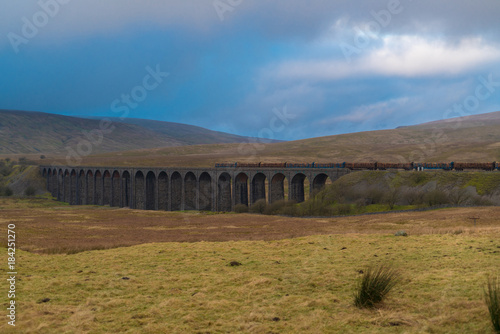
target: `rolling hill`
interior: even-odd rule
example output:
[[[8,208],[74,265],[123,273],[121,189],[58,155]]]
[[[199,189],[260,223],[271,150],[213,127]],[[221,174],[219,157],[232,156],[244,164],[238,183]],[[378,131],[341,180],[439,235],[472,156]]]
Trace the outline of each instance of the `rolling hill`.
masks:
[[[88,165],[136,165],[159,166],[211,166],[216,162],[256,162],[260,161],[275,162],[293,161],[298,162],[336,162],[349,161],[424,162],[455,161],[467,162],[484,161],[500,161],[500,111],[486,114],[443,120],[389,130],[372,131],[321,137],[295,141],[267,144],[232,144],[200,145],[120,152],[109,155],[93,155],[83,161]]]
[[[172,137],[180,141],[185,145],[210,144],[225,143],[236,143],[245,142],[247,138],[240,136],[227,133],[210,130],[201,127],[179,123],[162,121],[151,120],[132,118],[126,118],[122,119],[116,118],[108,118],[115,122],[136,125],[165,136]],[[278,142],[271,140],[265,140],[268,142]]]
[[[60,155],[67,154],[68,149],[77,150],[78,144],[90,138],[92,144],[92,154],[142,149],[200,144],[229,143],[236,143],[247,142],[250,138],[210,130],[195,126],[175,123],[135,119],[129,119],[122,121],[118,118],[112,119],[112,124],[100,124],[100,120],[65,116],[47,113],[5,110],[0,110],[0,154],[53,154]],[[103,138],[96,132],[103,128]]]

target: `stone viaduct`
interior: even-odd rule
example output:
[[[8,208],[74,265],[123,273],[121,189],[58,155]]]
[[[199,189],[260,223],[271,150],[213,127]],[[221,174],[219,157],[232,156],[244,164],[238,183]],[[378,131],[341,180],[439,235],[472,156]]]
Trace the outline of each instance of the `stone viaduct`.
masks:
[[[305,181],[309,182],[309,189],[311,193],[322,188],[328,179],[334,181],[343,175],[349,173],[349,169],[331,168],[223,168],[146,168],[43,166],[39,170],[47,182],[47,188],[57,200],[67,202],[72,205],[109,205],[115,207],[128,207],[134,209],[178,211],[184,210],[232,211],[237,203],[250,206],[260,199],[264,199],[269,203],[285,199],[285,184],[288,185],[288,198],[297,202],[304,202],[306,185]]]

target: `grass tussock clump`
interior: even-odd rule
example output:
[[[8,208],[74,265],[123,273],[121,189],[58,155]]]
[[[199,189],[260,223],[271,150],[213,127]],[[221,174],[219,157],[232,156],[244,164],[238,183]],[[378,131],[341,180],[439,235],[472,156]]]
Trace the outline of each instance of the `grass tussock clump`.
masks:
[[[373,308],[377,306],[397,283],[399,280],[399,274],[392,268],[383,265],[376,268],[368,268],[364,273],[355,293],[354,304],[359,308]]]
[[[496,278],[489,278],[487,285],[487,291],[485,288],[485,301],[488,308],[492,324],[494,329],[496,333],[500,333],[500,281]]]

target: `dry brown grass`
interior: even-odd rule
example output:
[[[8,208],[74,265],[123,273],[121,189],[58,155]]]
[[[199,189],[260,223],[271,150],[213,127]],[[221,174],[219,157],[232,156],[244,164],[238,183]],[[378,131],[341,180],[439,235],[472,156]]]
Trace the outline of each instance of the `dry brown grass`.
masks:
[[[401,213],[339,218],[292,218],[242,214],[216,214],[142,211],[101,207],[72,207],[48,200],[32,200],[0,199],[0,226],[16,223],[17,246],[34,252],[17,251],[19,277],[18,316],[15,331],[4,322],[0,324],[0,333],[45,333],[348,333],[490,333],[491,326],[483,298],[484,278],[498,270],[500,251],[500,208],[449,209],[414,213]],[[352,298],[362,268],[389,263],[401,273],[402,280],[376,311],[360,310],[353,305]],[[123,244],[135,246],[91,251],[83,251],[100,247],[113,248]],[[408,232],[409,237],[395,237],[394,232],[403,229]],[[481,217],[477,227],[468,218],[471,214]],[[53,253],[82,251],[77,254],[36,254],[32,252]],[[240,262],[241,266],[230,266],[231,261]]]
[[[393,234],[399,230],[404,230],[410,235],[439,234],[492,235],[500,233],[500,207],[459,208],[417,212],[393,213],[333,218],[297,218],[249,214],[222,214],[191,212],[173,212],[147,211],[104,207],[63,205],[58,202],[43,199],[35,200],[0,199],[0,206],[2,214],[1,226],[14,222],[23,232],[21,248],[29,251],[48,253],[72,253],[85,250],[104,249],[154,242],[188,242],[211,241],[262,240],[276,240],[313,235],[336,234]],[[480,217],[476,227],[468,217]]]

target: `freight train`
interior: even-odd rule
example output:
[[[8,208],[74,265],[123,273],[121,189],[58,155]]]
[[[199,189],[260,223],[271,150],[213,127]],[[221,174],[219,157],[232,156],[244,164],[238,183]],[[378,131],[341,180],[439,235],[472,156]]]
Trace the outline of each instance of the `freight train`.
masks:
[[[233,163],[216,163],[214,168],[346,168],[352,170],[386,170],[390,169],[413,170],[454,170],[458,171],[469,170],[482,170],[489,171],[500,170],[500,163],[496,162],[479,162],[472,163],[452,162],[430,163],[417,163],[413,162],[407,163],[364,162],[356,162],[352,163],[348,162],[334,163],[291,163],[287,162],[281,163],[265,163],[261,162],[255,163],[243,163],[235,162]]]

